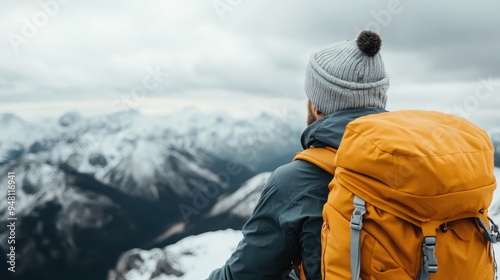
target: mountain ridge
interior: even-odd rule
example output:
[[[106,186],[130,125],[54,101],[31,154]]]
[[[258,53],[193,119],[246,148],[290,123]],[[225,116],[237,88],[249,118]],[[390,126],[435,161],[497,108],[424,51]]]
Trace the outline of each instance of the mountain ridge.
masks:
[[[290,160],[300,147],[298,141],[301,129],[282,124],[282,115],[268,120],[235,120],[222,115],[204,115],[192,110],[189,115],[147,116],[132,111],[115,113],[104,117],[83,117],[77,113],[67,113],[52,121],[29,122],[12,115],[0,115],[0,125],[6,132],[0,135],[0,173],[16,172],[17,199],[16,212],[20,221],[17,237],[21,245],[18,252],[19,266],[18,279],[103,279],[107,272],[115,263],[120,253],[135,247],[146,249],[170,244],[188,235],[211,228],[205,214],[223,197],[237,191],[244,182],[266,168],[273,169]],[[4,251],[7,237],[5,223],[0,221],[0,249]],[[0,200],[0,217],[7,217],[7,200]],[[241,227],[244,218],[230,218],[234,227]],[[0,191],[6,191],[6,178],[0,178]],[[221,213],[216,219],[227,220],[231,213]],[[188,216],[183,214],[182,209],[192,209]]]

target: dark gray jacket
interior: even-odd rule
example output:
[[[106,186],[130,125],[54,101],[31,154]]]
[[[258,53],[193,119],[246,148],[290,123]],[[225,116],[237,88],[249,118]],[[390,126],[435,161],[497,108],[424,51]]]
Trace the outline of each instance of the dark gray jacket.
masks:
[[[252,216],[244,226],[243,231],[244,237],[233,254],[223,267],[215,271],[209,276],[208,280],[272,280],[287,279],[291,266],[291,260],[302,259],[307,279],[321,279],[321,249],[320,232],[322,224],[322,210],[328,195],[328,185],[333,176],[308,162],[298,160],[282,166],[275,170],[270,177]],[[307,128],[302,135],[301,140],[304,149],[312,146],[317,147],[329,147],[338,148],[346,126],[351,121],[358,117],[375,113],[384,112],[384,109],[370,108],[364,108],[336,112],[316,121]]]

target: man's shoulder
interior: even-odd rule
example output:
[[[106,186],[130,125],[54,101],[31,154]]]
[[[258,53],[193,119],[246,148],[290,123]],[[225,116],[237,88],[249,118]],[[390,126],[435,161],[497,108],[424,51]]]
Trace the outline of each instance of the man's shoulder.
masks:
[[[269,180],[269,186],[279,192],[284,192],[288,193],[297,192],[302,192],[312,188],[323,187],[332,179],[332,175],[318,167],[308,162],[300,160],[297,160],[281,166],[273,172]]]
[[[263,191],[261,201],[261,210],[267,213],[272,213],[277,219],[282,226],[286,225],[298,232],[302,221],[308,217],[315,216],[321,217],[321,211],[329,192],[328,185],[334,176],[307,161],[297,160],[280,167],[273,172],[268,181],[266,189]]]
[[[274,176],[280,179],[285,179],[291,177],[302,177],[305,175],[320,175],[318,176],[330,175],[319,167],[311,163],[301,160],[296,160],[279,167],[273,172],[273,176]]]

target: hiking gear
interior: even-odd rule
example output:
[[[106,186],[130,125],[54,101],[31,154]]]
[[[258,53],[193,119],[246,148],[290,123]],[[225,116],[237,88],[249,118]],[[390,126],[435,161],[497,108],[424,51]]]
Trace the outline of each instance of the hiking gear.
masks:
[[[305,80],[305,91],[308,98],[317,109],[326,115],[336,112],[350,109],[375,107],[376,108],[385,108],[387,99],[386,92],[389,86],[389,78],[386,72],[382,58],[379,52],[381,41],[380,37],[375,33],[370,31],[362,31],[356,40],[341,41],[312,54],[306,67]]]
[[[500,240],[497,228],[493,226],[491,232],[487,215],[496,185],[493,162],[493,148],[487,133],[463,118],[437,112],[419,111],[397,111],[360,117],[348,124],[335,158],[335,176],[329,186],[330,192],[323,211],[324,223],[322,230],[322,269],[323,279],[384,279],[388,280],[469,279],[493,279],[495,273],[493,249],[491,243]]]

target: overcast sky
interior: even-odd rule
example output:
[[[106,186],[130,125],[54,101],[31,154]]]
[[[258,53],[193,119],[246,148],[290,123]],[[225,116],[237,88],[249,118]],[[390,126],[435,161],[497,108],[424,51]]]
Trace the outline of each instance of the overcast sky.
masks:
[[[452,112],[468,118],[487,129],[500,126],[500,1],[413,1],[409,0],[369,1],[297,1],[229,0],[177,1],[161,0],[126,1],[69,0],[0,1],[0,112],[13,112],[27,119],[45,116],[57,116],[67,111],[80,111],[83,115],[106,114],[116,110],[133,107],[147,114],[165,114],[191,105],[206,111],[220,110],[236,115],[255,114],[262,110],[305,111],[305,95],[303,90],[304,70],[311,52],[341,40],[354,39],[360,30],[367,28],[379,31],[383,38],[382,55],[391,81],[388,109],[432,109]]]

